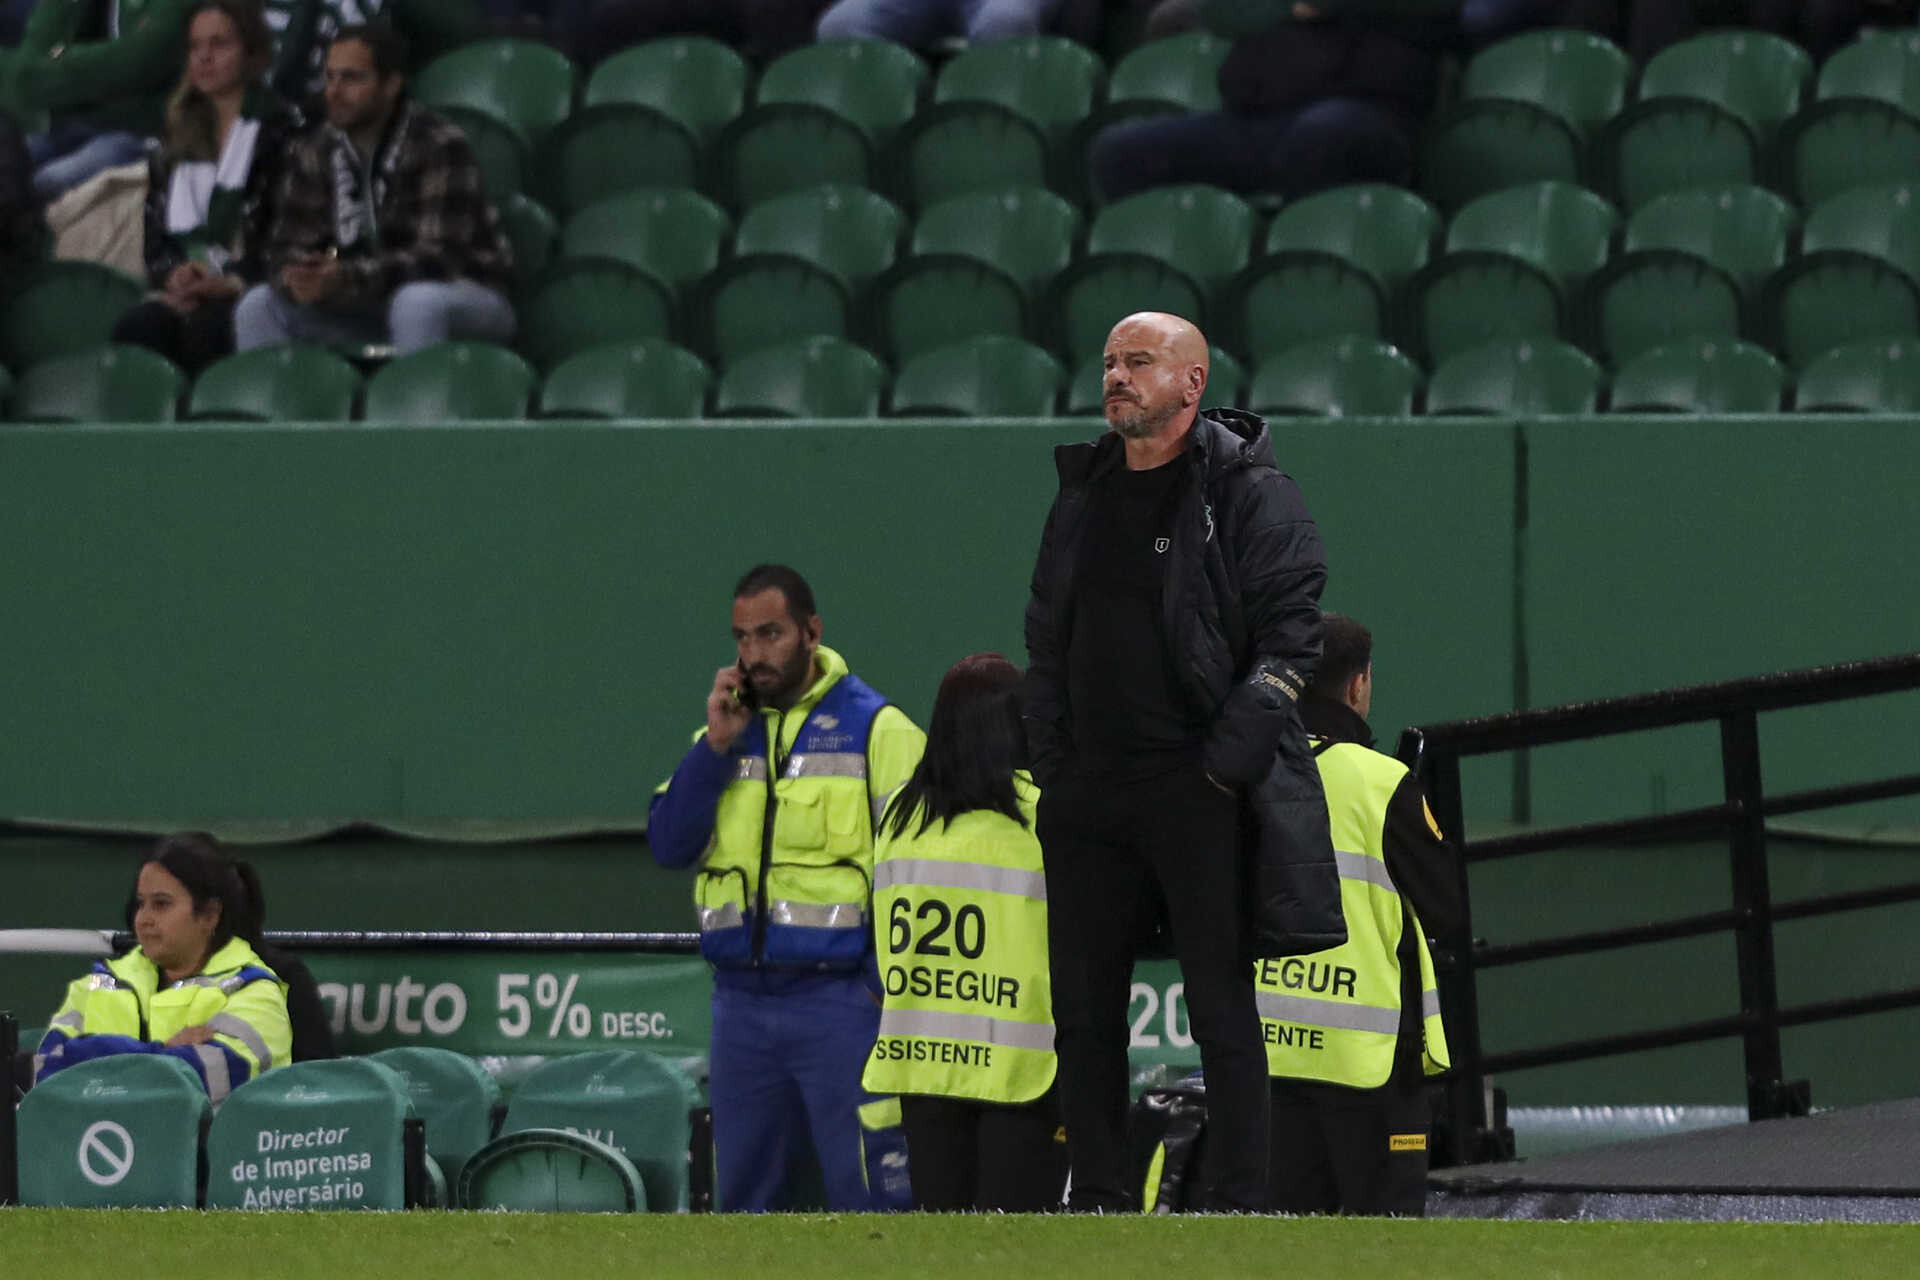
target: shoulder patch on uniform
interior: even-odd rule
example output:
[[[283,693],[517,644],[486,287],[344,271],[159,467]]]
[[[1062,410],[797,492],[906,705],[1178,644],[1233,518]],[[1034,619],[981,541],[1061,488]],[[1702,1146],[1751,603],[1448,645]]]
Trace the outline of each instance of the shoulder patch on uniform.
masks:
[[[1432,811],[1427,799],[1423,795],[1422,800],[1423,815],[1428,826],[1437,840],[1444,841],[1446,838]]]

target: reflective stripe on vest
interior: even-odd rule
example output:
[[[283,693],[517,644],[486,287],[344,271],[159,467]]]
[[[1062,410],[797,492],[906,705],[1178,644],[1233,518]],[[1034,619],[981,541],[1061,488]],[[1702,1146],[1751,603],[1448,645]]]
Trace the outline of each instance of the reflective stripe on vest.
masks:
[[[1408,772],[1399,761],[1351,743],[1330,745],[1316,754],[1329,808],[1348,937],[1342,946],[1310,956],[1263,961],[1255,966],[1256,993],[1270,1073],[1277,1077],[1328,1082],[1358,1088],[1378,1088],[1391,1076],[1402,1017],[1402,982],[1398,950],[1410,913],[1384,861],[1384,829],[1388,803]],[[1413,920],[1422,985],[1423,1065],[1429,1075],[1445,1069],[1448,1058],[1432,961],[1417,920]]]
[[[917,831],[917,818],[910,818],[904,835],[882,835],[875,854],[874,934],[884,995],[879,1028],[862,1080],[871,1092],[926,1095],[1005,1104],[1028,1102],[1043,1095],[1055,1080],[1054,1030],[1048,974],[1046,889],[1038,842],[1032,826],[1037,791],[1024,774],[1016,774],[1016,791],[1027,826],[993,810],[976,810]]]

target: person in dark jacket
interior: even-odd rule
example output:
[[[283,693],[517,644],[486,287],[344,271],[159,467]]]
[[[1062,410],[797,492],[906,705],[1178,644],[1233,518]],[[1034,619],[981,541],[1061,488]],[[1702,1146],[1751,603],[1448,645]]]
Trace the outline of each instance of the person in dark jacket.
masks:
[[[1276,468],[1265,424],[1245,413],[1197,408],[1209,373],[1207,341],[1183,318],[1142,312],[1112,329],[1105,351],[1105,413],[1113,435],[1055,451],[1061,486],[1043,533],[1025,622],[1030,665],[1023,710],[1033,774],[1042,789],[1037,820],[1046,874],[1059,1077],[1072,1169],[1071,1208],[1090,1212],[1136,1209],[1138,1196],[1126,1171],[1127,1009],[1138,922],[1156,895],[1164,903],[1213,1111],[1197,1206],[1256,1212],[1266,1204],[1268,1090],[1250,958],[1336,946],[1345,938],[1324,799],[1295,706],[1319,656],[1323,547],[1297,487]]]
[[[1405,183],[1412,175],[1417,133],[1435,103],[1441,55],[1459,42],[1458,0],[1228,0],[1204,0],[1201,16],[1210,27],[1234,39],[1217,78],[1224,110],[1126,120],[1096,134],[1087,154],[1094,186],[1108,201],[1164,184],[1206,183],[1241,193],[1276,193],[1291,199],[1335,185],[1357,182]]]

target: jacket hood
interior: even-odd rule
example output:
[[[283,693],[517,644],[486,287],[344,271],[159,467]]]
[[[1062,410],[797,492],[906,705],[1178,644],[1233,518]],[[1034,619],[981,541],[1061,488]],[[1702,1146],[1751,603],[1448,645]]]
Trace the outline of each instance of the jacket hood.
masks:
[[[1233,408],[1212,408],[1201,411],[1192,428],[1192,447],[1201,457],[1208,480],[1240,467],[1262,467],[1278,471],[1268,425],[1256,414]],[[1078,483],[1117,464],[1125,451],[1122,438],[1110,429],[1096,440],[1060,445],[1055,450],[1056,466],[1063,483]]]

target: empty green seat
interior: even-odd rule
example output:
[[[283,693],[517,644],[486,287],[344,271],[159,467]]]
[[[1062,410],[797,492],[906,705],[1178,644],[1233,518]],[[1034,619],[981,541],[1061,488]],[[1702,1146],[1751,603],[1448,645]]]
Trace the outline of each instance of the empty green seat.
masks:
[[[691,35],[656,39],[622,50],[598,64],[589,77],[582,96],[582,105],[622,104],[648,106],[685,125],[698,139],[708,139],[743,110],[750,73],[743,58],[731,48],[709,37]]]
[[[1007,273],[1033,298],[1038,298],[1048,283],[1071,263],[1082,220],[1078,209],[1059,195],[1038,187],[965,194],[943,200],[926,209],[915,224],[910,247],[915,255],[957,254],[976,258]]]
[[[827,184],[791,192],[755,205],[742,216],[735,238],[735,254],[784,253],[805,259],[829,271],[856,292],[892,264],[907,224],[904,214],[885,197],[866,188]]]
[[[1465,100],[1429,131],[1422,152],[1420,190],[1443,209],[1453,210],[1483,195],[1519,184],[1548,180],[1579,182],[1582,171],[1582,140],[1574,128],[1556,114],[1533,103],[1494,98]]]
[[[142,283],[114,269],[82,260],[51,260],[34,264],[0,283],[0,363],[17,372],[46,359],[106,344],[120,315],[142,299]]]
[[[597,346],[567,358],[547,375],[539,395],[538,413],[543,417],[682,419],[701,417],[713,376],[697,355],[663,340],[655,339]]]
[[[1087,237],[1087,254],[1132,253],[1156,257],[1186,274],[1212,296],[1246,266],[1251,253],[1254,219],[1251,207],[1239,197],[1218,188],[1194,185],[1156,188],[1122,199],[1101,209],[1095,217]]]
[[[41,361],[24,370],[14,390],[12,416],[19,421],[58,422],[172,422],[187,382],[183,374],[166,358],[144,347],[107,345]]]
[[[1651,251],[1693,254],[1723,270],[1737,282],[1745,294],[1756,297],[1763,280],[1786,260],[1788,247],[1799,222],[1799,212],[1780,195],[1757,186],[1745,185],[1718,188],[1706,187],[1663,195],[1634,210],[1628,220],[1621,247],[1628,254]]]
[[[1026,332],[1027,301],[1017,282],[997,268],[975,258],[956,255],[922,255],[906,259],[874,282],[867,306],[867,323],[872,345],[897,362],[929,350],[971,338],[990,335],[1019,338]]]
[[[1912,180],[1920,173],[1920,120],[1887,103],[1861,98],[1840,98],[1815,103],[1789,122],[1780,135],[1776,165],[1785,190],[1807,209],[1854,187]]]
[[[1737,338],[1743,330],[1743,295],[1739,284],[1730,274],[1695,254],[1666,250],[1645,250],[1617,257],[1588,282],[1585,300],[1585,330],[1591,346],[1615,366],[1647,349],[1682,339],[1709,337],[1725,340]]]
[[[781,103],[758,108],[728,125],[715,144],[712,164],[716,193],[736,212],[778,195],[827,182],[862,187],[871,185],[873,166],[872,147],[863,128],[831,111],[807,104]]]
[[[1871,33],[1834,52],[1821,67],[1817,84],[1817,99],[1858,98],[1875,99],[1915,115],[1920,115],[1920,34],[1910,30],[1884,30]]]
[[[1824,201],[1809,214],[1802,236],[1802,253],[1784,264],[1765,284],[1765,304],[1775,342],[1796,367],[1834,346],[1914,331],[1920,320],[1914,288],[1920,281],[1920,211],[1913,204],[1920,185],[1901,183],[1854,188]]]
[[[409,82],[413,97],[429,107],[461,107],[477,111],[514,126],[529,143],[537,144],[546,132],[568,116],[573,104],[576,70],[567,56],[551,46],[517,38],[475,42],[441,55]]]
[[[465,135],[480,172],[483,185],[490,198],[497,202],[528,186],[528,144],[518,129],[504,121],[477,110],[455,106],[443,106],[437,110]]]
[[[691,132],[678,122],[650,108],[628,104],[609,104],[581,109],[556,128],[539,150],[537,189],[544,204],[562,218],[601,199],[627,191],[658,187],[693,187],[699,176],[699,146]]]
[[[350,419],[362,379],[353,367],[333,352],[315,346],[289,344],[254,349],[225,357],[203,371],[194,383],[189,403],[189,416],[196,419],[338,422]]]
[[[478,342],[446,342],[398,357],[379,370],[367,383],[364,415],[369,422],[426,424],[449,421],[516,419],[525,418],[536,375],[521,357],[505,348]]]
[[[457,1180],[467,1160],[490,1140],[504,1117],[499,1084],[474,1059],[451,1050],[420,1046],[387,1049],[368,1056],[368,1060],[392,1069],[403,1079],[416,1115],[424,1121],[427,1150],[450,1183]]]
[[[1032,417],[1051,417],[1065,374],[1051,354],[1018,338],[988,334],[924,351],[905,362],[893,384],[889,412],[899,416]]]
[[[555,1057],[531,1073],[513,1093],[502,1136],[530,1128],[567,1129],[606,1143],[630,1160],[644,1180],[649,1208],[655,1211],[685,1211],[688,1205],[688,1152],[691,1135],[691,1111],[698,1101],[697,1089],[684,1072],[664,1059],[643,1050],[607,1050]]]
[[[1256,362],[1306,342],[1333,336],[1380,337],[1388,331],[1389,302],[1380,284],[1368,273],[1333,253],[1273,254],[1252,263],[1233,289],[1228,332],[1236,348]]]
[[[408,1204],[404,1126],[417,1118],[404,1080],[394,1069],[366,1057],[300,1062],[270,1070],[233,1092],[215,1117],[207,1137],[209,1176],[207,1206],[219,1209],[348,1209],[399,1210]]]
[[[835,40],[810,45],[785,53],[766,67],[757,88],[758,103],[803,103],[829,109],[859,125],[877,147],[887,142],[915,113],[926,90],[928,73],[924,62],[913,51],[885,40]]]
[[[714,396],[714,412],[721,416],[816,418],[876,418],[887,373],[880,361],[864,349],[837,337],[818,336],[767,346],[749,352],[725,367]]]
[[[1608,260],[1610,240],[1618,224],[1618,214],[1602,196],[1574,185],[1551,181],[1524,185],[1484,196],[1458,212],[1449,226],[1446,243],[1449,252],[1478,251],[1504,252],[1531,264],[1570,291]]]
[[[1767,351],[1749,342],[1713,338],[1682,341],[1643,351],[1618,369],[1613,382],[1610,408],[1616,412],[1638,412],[1718,414],[1769,413],[1779,410],[1786,376],[1779,362]]]
[[[1762,172],[1761,150],[1753,127],[1722,105],[1699,98],[1663,97],[1635,103],[1606,126],[1595,148],[1598,184],[1624,208],[1634,210],[1663,195],[1700,187],[1723,187],[1756,183]]]
[[[552,259],[558,231],[553,215],[537,201],[519,192],[515,192],[495,201],[513,250],[515,282],[523,287],[537,279]]]
[[[729,260],[702,282],[695,310],[695,325],[704,354],[723,366],[747,352],[805,335],[844,336],[849,332],[853,309],[845,286],[835,275],[805,260],[786,255],[753,255]]]
[[[1415,271],[1425,265],[1441,232],[1442,218],[1432,204],[1408,189],[1380,184],[1354,184],[1319,192],[1282,207],[1269,226],[1265,253],[1300,263],[1330,261],[1349,265],[1371,278],[1389,300]]]
[[[976,192],[1049,186],[1049,153],[1047,141],[1037,125],[1008,108],[991,102],[947,102],[922,110],[901,131],[895,141],[894,180],[899,198],[916,210],[924,210],[943,199]]]
[[[83,1062],[56,1073],[30,1090],[18,1108],[18,1188],[22,1205],[48,1207],[194,1208],[197,1204],[201,1138],[212,1111],[206,1090],[193,1068],[175,1057],[124,1053]]]
[[[1763,146],[1775,130],[1798,110],[1812,74],[1812,61],[1806,51],[1792,41],[1752,29],[1708,32],[1666,47],[1650,58],[1642,71],[1637,96],[1643,101],[1665,97],[1703,99],[1725,108],[1751,127]]]
[[[1496,341],[1455,353],[1437,367],[1427,385],[1425,407],[1428,414],[1472,414],[1525,417],[1592,413],[1596,406],[1603,373],[1591,357],[1568,343],[1545,338]]]
[[[1238,407],[1243,403],[1246,384],[1246,374],[1239,361],[1222,347],[1214,345],[1210,347],[1209,377],[1200,401],[1200,408]],[[1078,364],[1066,394],[1065,413],[1072,415],[1099,415],[1104,413],[1104,351],[1095,351],[1085,356]]]
[[[1226,39],[1207,31],[1191,31],[1143,43],[1126,53],[1114,66],[1108,88],[1108,106],[1146,103],[1171,107],[1186,111],[1210,111],[1222,108],[1218,87],[1218,71],[1229,47]]]
[[[488,1211],[589,1213],[645,1211],[649,1207],[643,1177],[627,1158],[605,1142],[563,1129],[535,1128],[508,1134],[487,1145],[465,1165],[455,1187],[454,1205],[462,1209]]]
[[[679,186],[622,192],[594,202],[569,217],[560,236],[563,257],[596,257],[617,260],[640,269],[680,291],[687,288],[718,266],[733,224],[724,210],[697,191]]]
[[[1257,413],[1314,416],[1409,416],[1422,379],[1418,365],[1392,345],[1372,339],[1345,337],[1304,344],[1265,360],[1257,366],[1248,393],[1248,407]]]
[[[1089,351],[1103,350],[1111,327],[1129,314],[1145,311],[1159,311],[1181,316],[1205,329],[1205,299],[1202,290],[1189,276],[1159,259],[1143,255],[1114,253],[1084,258],[1057,277],[1048,296],[1046,329],[1051,347],[1071,362]]]
[[[1461,84],[1461,101],[1492,98],[1528,102],[1555,114],[1583,136],[1589,136],[1622,109],[1632,72],[1632,62],[1622,50],[1603,36],[1572,29],[1546,29],[1512,36],[1483,49],[1468,62]]]
[[[1846,411],[1911,414],[1920,409],[1920,342],[1908,337],[1847,344],[1824,353],[1809,363],[1799,377],[1794,406],[1801,412]]]
[[[672,332],[675,302],[669,284],[627,263],[605,258],[562,258],[520,302],[518,321],[518,347],[543,370],[577,352],[611,341],[669,337]]]
[[[1856,255],[1874,258],[1892,265],[1920,283],[1920,180],[1851,188],[1822,202],[1809,212],[1802,234],[1800,263],[1832,255]]]
[[[936,102],[985,101],[1009,108],[1055,138],[1065,137],[1099,103],[1106,73],[1098,57],[1084,46],[1061,37],[1040,35],[1004,40],[969,48],[942,68],[935,83],[934,98]]]

